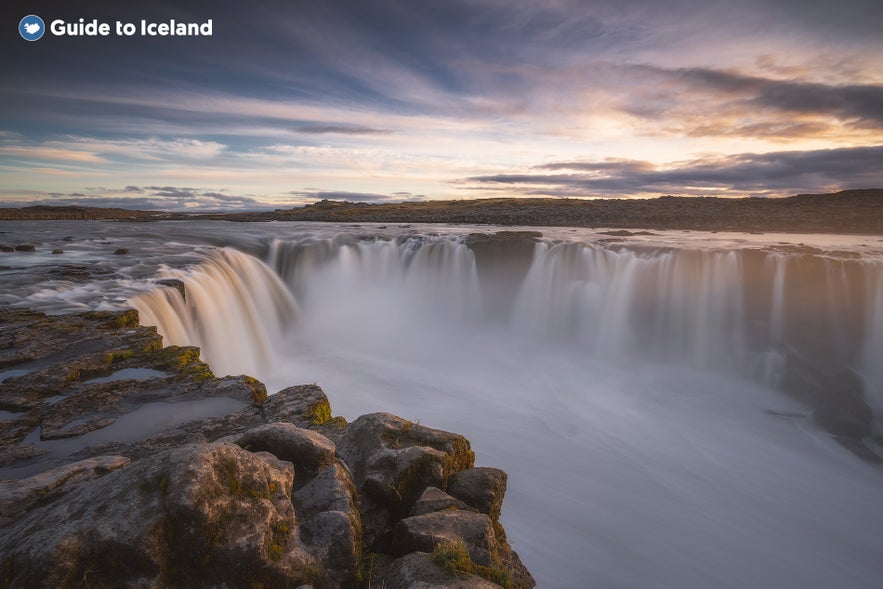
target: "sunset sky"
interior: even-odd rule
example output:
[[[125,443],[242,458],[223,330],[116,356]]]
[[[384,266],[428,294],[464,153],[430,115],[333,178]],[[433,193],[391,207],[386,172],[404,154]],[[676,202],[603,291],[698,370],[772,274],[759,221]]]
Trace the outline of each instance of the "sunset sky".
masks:
[[[152,3],[139,9],[117,2],[22,3],[4,3],[0,81],[0,206],[41,203],[179,210],[288,208],[323,198],[368,201],[516,196],[641,197],[664,195],[770,196],[883,186],[883,4],[878,0],[678,0],[448,0],[316,1]],[[29,13],[53,20],[213,22],[213,37],[45,37],[32,43],[19,37],[18,22]]]

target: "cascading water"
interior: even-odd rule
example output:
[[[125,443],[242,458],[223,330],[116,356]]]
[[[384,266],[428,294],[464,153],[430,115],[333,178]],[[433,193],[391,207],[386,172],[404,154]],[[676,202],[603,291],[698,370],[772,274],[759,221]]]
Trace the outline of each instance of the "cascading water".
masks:
[[[505,276],[499,288],[512,291],[513,304],[502,327],[512,337],[565,343],[592,357],[609,362],[630,363],[637,359],[681,363],[697,368],[757,375],[769,386],[781,381],[786,349],[827,366],[844,365],[861,373],[870,396],[877,398],[883,382],[880,359],[883,346],[883,263],[751,250],[733,251],[698,249],[600,247],[578,242],[550,243],[537,242],[525,276]],[[205,357],[219,372],[265,372],[297,310],[296,296],[308,311],[299,321],[311,329],[351,341],[362,338],[365,344],[426,326],[472,329],[488,323],[474,254],[460,237],[417,237],[397,239],[333,239],[296,241],[272,240],[267,249],[267,264],[230,248],[218,250],[192,271],[169,270],[163,276],[182,279],[187,285],[187,300],[174,289],[160,289],[131,299],[146,324],[157,325],[169,344],[201,346]]]
[[[256,258],[229,248],[211,251],[205,261],[189,271],[168,270],[160,276],[183,280],[186,284],[186,296],[174,288],[157,289],[130,299],[130,304],[138,310],[142,324],[156,326],[166,345],[191,345],[200,347],[202,358],[219,374],[261,374],[269,369],[285,333],[297,314],[297,305],[293,296],[273,271]]]
[[[247,244],[267,262],[227,248],[190,269],[164,272],[185,282],[186,300],[170,287],[133,298],[144,323],[154,323],[170,343],[199,345],[217,373],[252,373],[273,389],[316,380],[329,394],[335,411],[349,418],[371,411],[387,411],[466,434],[479,452],[478,463],[504,468],[511,476],[503,517],[512,542],[542,586],[678,587],[870,587],[883,576],[883,552],[877,532],[883,527],[883,474],[836,444],[811,420],[812,408],[774,390],[802,383],[812,387],[844,369],[856,371],[879,424],[883,407],[883,260],[768,243],[715,249],[704,242],[606,244],[563,238],[530,243],[513,259],[502,246],[477,247],[465,233],[371,235],[331,228]]]

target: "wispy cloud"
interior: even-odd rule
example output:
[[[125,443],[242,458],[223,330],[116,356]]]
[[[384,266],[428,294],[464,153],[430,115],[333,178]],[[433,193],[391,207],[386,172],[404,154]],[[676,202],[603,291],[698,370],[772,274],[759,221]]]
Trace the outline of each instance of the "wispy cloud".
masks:
[[[733,195],[766,194],[781,196],[804,191],[820,190],[836,190],[845,188],[883,185],[883,169],[873,163],[883,161],[883,146],[827,150],[779,152],[762,154],[749,153],[704,158],[662,166],[643,161],[615,160],[600,162],[558,162],[536,166],[540,170],[572,171],[566,174],[501,174],[467,178],[463,182],[506,186],[518,192],[533,195],[568,196],[624,196],[656,193]]]

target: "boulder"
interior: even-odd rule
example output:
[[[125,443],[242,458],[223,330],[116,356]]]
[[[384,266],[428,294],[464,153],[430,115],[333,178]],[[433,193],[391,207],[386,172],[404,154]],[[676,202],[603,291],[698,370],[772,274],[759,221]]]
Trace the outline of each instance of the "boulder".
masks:
[[[35,245],[33,244],[21,244],[14,247],[15,251],[24,252],[34,252],[35,250]]]
[[[435,487],[427,487],[422,494],[414,504],[409,515],[413,516],[446,510],[456,509],[466,511],[479,512],[476,508],[470,506]]]
[[[294,533],[295,516],[289,499],[294,472],[231,444],[191,445],[157,454],[77,488],[47,506],[36,509],[4,531],[0,547],[4,559],[6,580],[12,586],[47,587],[82,585],[89,586],[289,586],[315,582],[319,576],[315,562]]]
[[[362,532],[358,496],[348,471],[341,463],[337,462],[322,470],[302,487],[292,494],[292,501],[300,523],[298,531],[306,546],[315,556],[321,565],[323,583],[328,587],[354,586],[357,581],[362,551]]]
[[[330,404],[327,397],[320,387],[316,385],[301,385],[284,389],[269,397],[263,405],[263,409],[267,422],[288,422],[303,427],[311,427],[323,425],[332,420]]]
[[[119,248],[114,251],[114,254],[119,255],[124,255],[129,253],[129,250],[126,248]]]
[[[437,545],[446,542],[454,543],[463,542],[466,546],[470,556],[473,561],[484,566],[490,566],[496,562],[496,540],[493,526],[489,517],[484,514],[455,510],[449,510],[404,518],[396,524],[392,536],[392,546],[393,554],[402,555],[412,552],[432,552]]]
[[[450,572],[433,562],[432,558],[429,554],[421,553],[412,553],[397,559],[384,568],[376,580],[372,580],[372,586],[417,589],[499,589],[500,585],[474,574],[456,573]]]
[[[253,428],[229,440],[249,451],[267,451],[281,460],[292,463],[298,473],[305,471],[313,475],[321,470],[334,464],[336,449],[334,443],[324,436],[316,432],[298,427],[290,423],[275,422]]]
[[[385,534],[397,520],[406,515],[423,492],[429,486],[444,488],[450,475],[473,465],[474,455],[467,440],[459,435],[425,427],[387,413],[376,413],[362,416],[348,426],[337,442],[338,453],[351,470],[354,482],[362,498],[362,516],[366,545],[381,549],[386,541]]]
[[[493,521],[498,521],[507,485],[507,476],[505,472],[494,468],[479,467],[464,470],[453,475],[450,479],[447,492],[452,496],[463,501],[481,512],[490,516]]]

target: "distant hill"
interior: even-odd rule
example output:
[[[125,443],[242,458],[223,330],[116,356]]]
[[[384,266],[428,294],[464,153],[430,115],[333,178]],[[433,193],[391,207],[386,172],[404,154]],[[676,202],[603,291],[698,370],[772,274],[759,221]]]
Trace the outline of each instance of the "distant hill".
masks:
[[[164,212],[152,212],[119,208],[109,208],[74,206],[57,206],[38,205],[20,208],[0,208],[0,220],[146,220],[164,218],[175,215]]]
[[[802,194],[785,198],[730,198],[664,196],[654,199],[602,199],[596,200],[533,198],[510,198],[374,204],[324,200],[304,207],[268,212],[236,213],[168,213],[82,207],[27,207],[19,209],[0,209],[0,220],[59,219],[106,219],[130,221],[142,221],[166,219],[211,219],[235,221],[312,221],[345,222],[481,224],[544,226],[610,227],[650,229],[725,230],[740,231],[883,234],[883,189],[864,189],[825,194]]]

